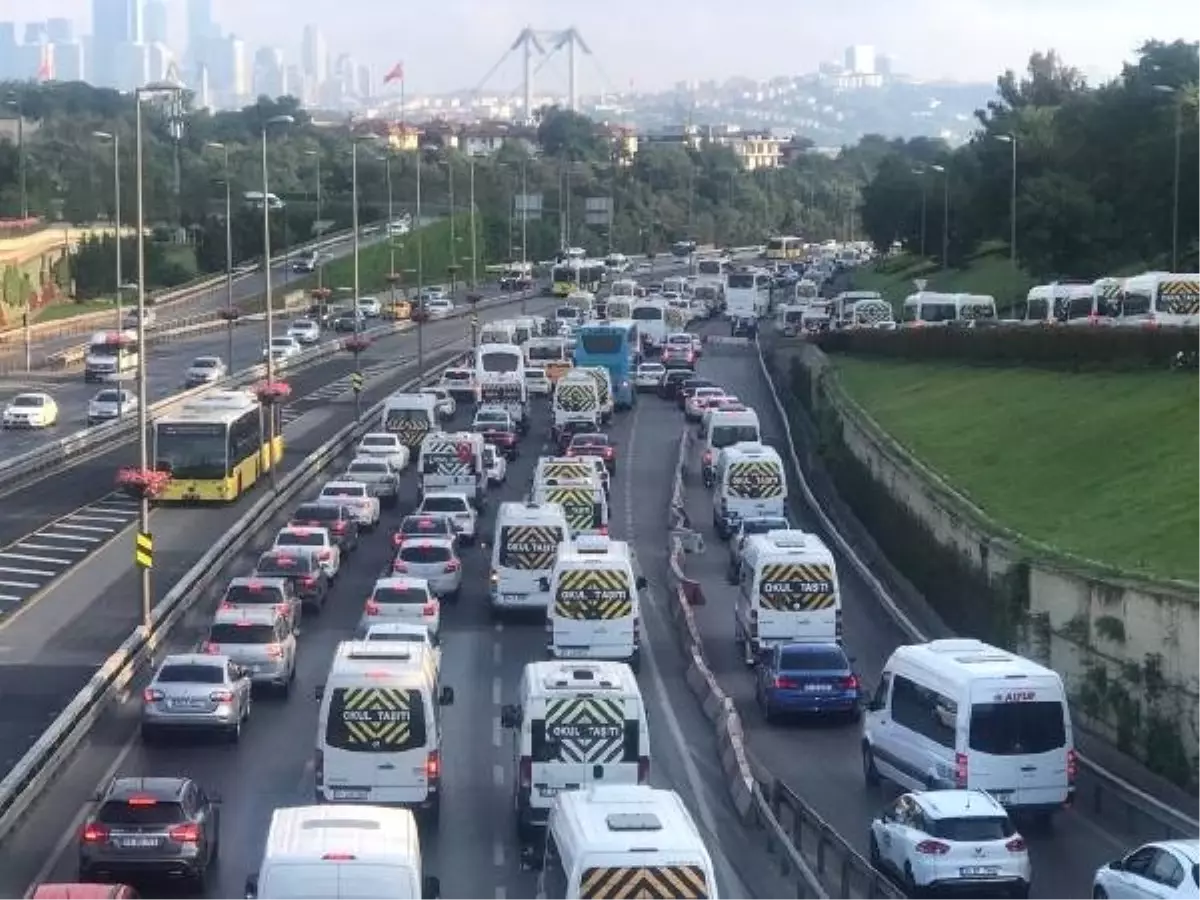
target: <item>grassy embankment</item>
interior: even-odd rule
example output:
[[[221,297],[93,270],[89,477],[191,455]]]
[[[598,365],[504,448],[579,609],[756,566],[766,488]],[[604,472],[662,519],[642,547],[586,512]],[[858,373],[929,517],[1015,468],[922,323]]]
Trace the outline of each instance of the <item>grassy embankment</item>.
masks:
[[[1197,547],[1200,543],[1195,490],[1200,452],[1196,420],[1200,392],[1194,375],[1174,372],[1072,373],[1016,368],[982,368],[838,356],[836,362],[843,386],[875,421],[996,521],[1038,542],[1078,556],[1145,575],[1197,581]]]

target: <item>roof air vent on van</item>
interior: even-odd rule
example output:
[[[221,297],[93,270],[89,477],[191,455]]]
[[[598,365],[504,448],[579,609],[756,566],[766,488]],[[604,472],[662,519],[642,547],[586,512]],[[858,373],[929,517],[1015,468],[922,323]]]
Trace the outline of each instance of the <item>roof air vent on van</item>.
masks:
[[[354,644],[347,655],[349,659],[366,659],[374,661],[408,661],[412,659],[411,643],[405,642],[371,642],[361,641]]]
[[[606,816],[606,823],[610,831],[619,832],[634,832],[657,831],[662,830],[662,823],[654,813],[611,813]]]
[[[601,535],[580,535],[575,542],[575,549],[580,554],[606,555],[609,551],[610,547],[609,539]]]

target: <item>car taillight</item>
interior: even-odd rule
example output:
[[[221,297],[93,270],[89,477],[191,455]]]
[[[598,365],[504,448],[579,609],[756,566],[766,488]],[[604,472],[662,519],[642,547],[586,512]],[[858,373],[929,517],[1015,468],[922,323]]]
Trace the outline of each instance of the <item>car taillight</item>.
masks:
[[[407,565],[405,562],[398,560],[394,561],[392,566],[393,572],[399,573],[403,573],[407,572]]]
[[[643,784],[648,782],[650,770],[650,758],[646,756],[638,756],[638,762],[637,779],[639,784]]]
[[[199,826],[194,823],[189,823],[172,827],[168,832],[169,839],[178,843],[198,843],[201,839],[201,831]]]
[[[152,688],[148,688],[143,691],[143,700],[146,702],[157,702],[164,699],[165,695],[162,691]]]
[[[211,655],[215,655],[220,653],[220,645],[207,640],[202,646],[202,652]]]
[[[346,523],[343,521],[332,522],[331,531],[336,534],[341,534],[345,531],[346,527]]]
[[[528,790],[532,788],[532,758],[529,756],[522,756],[519,761],[518,772],[518,784],[520,788]]]
[[[428,753],[426,765],[426,775],[429,780],[437,780],[440,776],[440,752],[435,750]]]
[[[841,682],[842,689],[847,690],[857,690],[860,686],[860,682],[857,675],[851,674],[851,675],[844,677]]]
[[[793,689],[797,686],[794,680],[785,676],[777,676],[773,681],[773,687],[779,689]]]
[[[1069,784],[1074,784],[1077,777],[1078,767],[1078,757],[1075,749],[1068,749],[1067,754],[1067,776]]]
[[[569,457],[571,457],[575,456],[575,452],[573,449],[569,448],[566,451],[565,455]]]
[[[611,447],[606,447],[603,452],[603,456],[607,459],[611,459],[613,455],[613,451]]]
[[[434,602],[426,603],[422,608],[422,616],[435,616],[438,612],[438,603]]]
[[[277,614],[287,616],[290,612],[290,608],[288,604],[275,604],[274,609]]]
[[[300,578],[302,587],[313,587],[316,583],[316,576],[312,575],[305,575]]]
[[[444,572],[448,574],[459,571],[461,567],[461,563],[457,560],[450,560],[445,565]]]
[[[958,788],[966,788],[968,784],[968,758],[967,754],[961,753],[955,753],[955,786]]]
[[[403,533],[399,532],[395,532],[392,537],[392,543],[394,547],[398,547],[402,544],[404,537]]]
[[[218,690],[210,693],[209,697],[212,702],[219,703],[228,703],[233,701],[233,692],[226,690]]]
[[[712,463],[713,455],[711,450],[706,450],[703,455],[703,461],[704,465],[709,465]]]
[[[1026,852],[1027,848],[1026,842],[1024,840],[1020,835],[1016,835],[1005,844],[1006,850],[1013,853],[1019,853]]]
[[[609,532],[607,525],[601,525],[598,530],[601,536],[608,536]]]
[[[332,552],[329,550],[323,550],[317,553],[317,559],[322,562],[328,562],[332,560],[333,556]]]
[[[364,610],[365,615],[370,616],[376,616],[380,614],[380,605],[373,601],[367,601]]]
[[[916,852],[926,855],[943,855],[949,852],[950,848],[948,844],[935,840],[925,840],[918,843],[915,847]]]
[[[281,658],[283,655],[283,649],[281,645],[276,643],[265,645],[265,651],[268,657],[273,658]]]
[[[97,843],[107,841],[110,833],[108,827],[102,824],[93,822],[88,824],[83,828],[81,836],[82,841],[86,843]]]

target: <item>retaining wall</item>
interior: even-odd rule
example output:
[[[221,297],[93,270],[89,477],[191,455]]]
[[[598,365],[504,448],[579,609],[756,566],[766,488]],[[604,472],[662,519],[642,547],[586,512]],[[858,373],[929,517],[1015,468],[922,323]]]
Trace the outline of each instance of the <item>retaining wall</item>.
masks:
[[[809,433],[838,490],[890,559],[955,631],[979,635],[1039,660],[1063,674],[1073,698],[1075,720],[1189,790],[1196,783],[1198,686],[1200,682],[1200,601],[1196,585],[1131,577],[1092,562],[1068,557],[1001,527],[911,455],[877,425],[842,389],[825,353],[803,342],[780,342],[770,352],[776,389],[809,418]]]

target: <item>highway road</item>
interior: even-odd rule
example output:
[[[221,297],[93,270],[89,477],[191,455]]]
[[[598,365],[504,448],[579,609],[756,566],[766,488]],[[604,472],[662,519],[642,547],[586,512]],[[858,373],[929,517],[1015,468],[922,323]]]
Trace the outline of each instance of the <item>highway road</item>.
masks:
[[[701,583],[707,604],[695,608],[707,656],[721,684],[737,704],[747,730],[752,761],[779,778],[806,801],[866,858],[869,821],[896,792],[886,787],[878,791],[864,787],[859,751],[860,731],[858,725],[801,723],[767,726],[754,701],[753,682],[733,642],[731,611],[736,591],[724,578],[728,549],[713,532],[711,496],[696,476],[688,480],[686,501],[692,524],[704,536],[705,552],[687,557],[686,572]],[[1089,897],[1094,869],[1125,852],[1136,840],[1120,835],[1076,810],[1063,811],[1050,833],[1026,828],[1034,867],[1033,897]],[[895,647],[908,641],[849,564],[839,558],[838,572],[842,597],[845,640],[867,685],[873,689],[885,660]],[[786,456],[786,438],[752,347],[710,345],[699,366],[701,374],[716,381],[757,411],[766,443],[776,446]],[[802,505],[794,481],[790,491],[793,521],[806,531],[818,531],[812,513]],[[682,414],[678,414],[675,435],[684,424]],[[693,461],[692,472],[699,472],[699,459]]]
[[[21,828],[0,850],[0,895],[20,896],[33,880],[68,881],[75,877],[74,842],[90,796],[111,774],[187,774],[222,796],[222,857],[207,893],[214,897],[240,896],[246,874],[256,870],[273,808],[310,802],[313,794],[312,754],[317,712],[311,689],[322,682],[335,644],[351,634],[374,578],[389,560],[386,525],[364,542],[336,586],[324,614],[304,628],[297,686],[288,700],[261,699],[239,746],[179,744],[147,749],[134,736],[137,700],[116,707]],[[487,562],[483,548],[466,550],[466,586],[458,604],[445,610],[442,682],[456,688],[456,703],[444,712],[444,800],[438,833],[422,836],[425,871],[440,876],[446,897],[533,897],[536,876],[520,869],[510,810],[513,772],[509,739],[499,728],[500,704],[513,701],[523,663],[543,657],[545,636],[540,621],[492,623],[485,602]],[[683,681],[683,664],[665,607],[665,531],[673,454],[663,452],[678,433],[672,415],[660,415],[662,402],[652,398],[615,420],[611,432],[619,446],[620,470],[613,484],[612,525],[615,535],[633,542],[652,585],[644,609],[647,642],[641,679],[651,728],[652,784],[679,790],[702,828],[717,867],[719,888],[724,896],[783,896],[758,838],[745,832],[728,801],[712,730]],[[88,567],[89,611],[66,626],[45,663],[52,668],[75,647],[106,645],[112,635],[96,630],[105,613],[93,599],[98,589],[123,608],[125,628],[133,612],[135,576],[128,569],[128,548],[114,544]],[[507,484],[495,491],[488,509],[526,493],[536,456],[547,449],[548,414],[540,401],[520,458],[510,466]],[[194,548],[213,537],[195,512],[182,512],[177,520],[155,528],[172,547],[188,535]],[[313,446],[333,428],[329,408],[318,407],[294,422],[298,453]],[[191,646],[201,633],[214,598],[177,635],[179,646]],[[262,534],[229,572],[245,573],[271,534]],[[389,525],[415,501],[411,474],[399,510],[384,514]],[[490,518],[480,532],[490,535]]]

